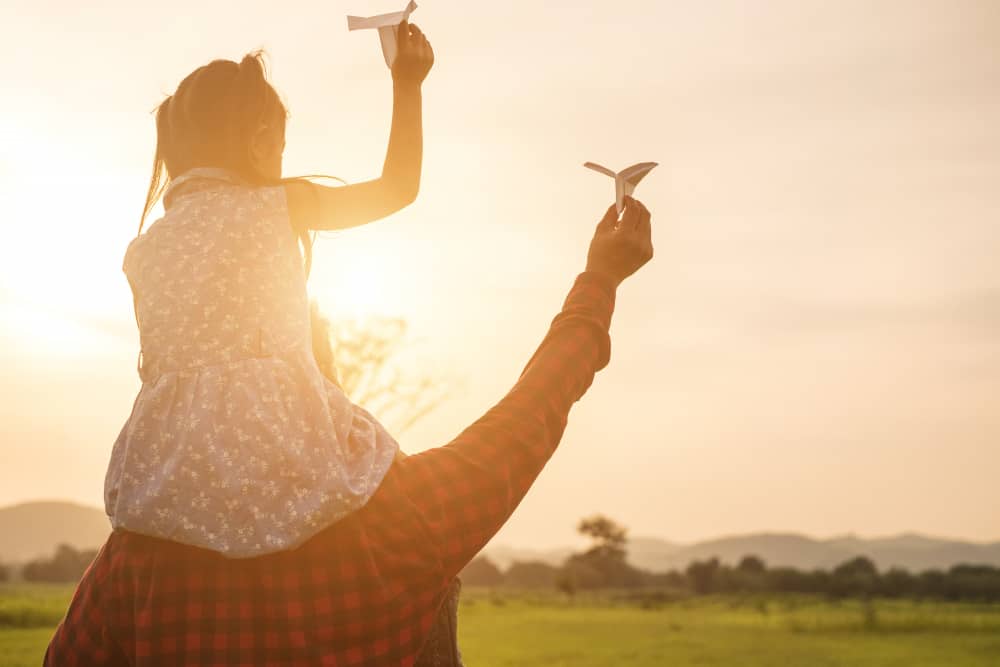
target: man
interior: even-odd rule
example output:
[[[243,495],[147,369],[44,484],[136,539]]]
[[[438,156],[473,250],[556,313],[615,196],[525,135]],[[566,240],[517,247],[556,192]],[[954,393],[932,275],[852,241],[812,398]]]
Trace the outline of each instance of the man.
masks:
[[[640,202],[629,197],[620,221],[613,204],[597,227],[588,253],[586,269],[577,279],[547,335],[506,397],[447,445],[396,461],[369,503],[294,550],[251,559],[228,559],[216,553],[123,531],[113,532],[84,576],[46,654],[45,665],[64,667],[99,665],[332,665],[414,665],[454,578],[509,518],[561,440],[570,409],[610,359],[609,327],[618,285],[652,258],[650,214]]]

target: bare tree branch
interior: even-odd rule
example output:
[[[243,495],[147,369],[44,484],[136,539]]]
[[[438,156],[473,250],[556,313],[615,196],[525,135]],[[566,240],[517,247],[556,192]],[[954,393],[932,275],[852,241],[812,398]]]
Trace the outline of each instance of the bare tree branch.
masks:
[[[320,314],[314,303],[312,310],[314,352],[321,370],[342,388],[351,400],[374,414],[396,434],[404,432],[439,407],[452,394],[453,380],[439,373],[407,372],[399,362],[399,356],[408,346],[406,321],[399,318],[370,318],[363,320],[339,320],[332,323]]]

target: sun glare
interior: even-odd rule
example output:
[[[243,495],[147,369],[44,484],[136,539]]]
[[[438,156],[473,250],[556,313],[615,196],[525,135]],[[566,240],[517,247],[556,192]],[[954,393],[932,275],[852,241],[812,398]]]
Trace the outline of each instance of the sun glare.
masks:
[[[312,272],[309,283],[309,295],[316,299],[329,317],[354,319],[375,316],[406,316],[408,309],[401,292],[405,277],[400,269],[399,258],[380,241],[378,229],[341,234],[319,240],[316,245]]]
[[[80,323],[96,318],[130,318],[128,287],[120,271],[122,254],[128,241],[127,226],[116,222],[129,219],[128,201],[107,197],[107,193],[133,191],[127,175],[91,163],[85,171],[78,156],[46,139],[45,134],[21,127],[1,134],[5,160],[28,168],[16,170],[0,186],[6,219],[19,221],[5,229],[5,242],[0,250],[0,313],[6,334],[30,345],[50,346],[89,342],[102,334]],[[50,164],[62,164],[73,177],[59,181],[57,197],[50,182],[34,177]]]
[[[79,322],[73,318],[60,313],[26,305],[7,302],[0,307],[0,326],[6,335],[16,339],[17,344],[30,341],[31,346],[37,349],[44,348],[47,357],[62,351],[67,356],[77,356],[82,349],[92,349],[106,342],[107,336]]]

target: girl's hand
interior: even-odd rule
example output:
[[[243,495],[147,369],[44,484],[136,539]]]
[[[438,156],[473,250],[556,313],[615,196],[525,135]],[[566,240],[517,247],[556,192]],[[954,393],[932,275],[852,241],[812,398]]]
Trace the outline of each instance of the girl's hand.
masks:
[[[434,54],[429,42],[417,25],[403,21],[398,25],[397,40],[397,53],[391,70],[394,81],[402,83],[410,83],[421,84],[429,72],[434,62]]]

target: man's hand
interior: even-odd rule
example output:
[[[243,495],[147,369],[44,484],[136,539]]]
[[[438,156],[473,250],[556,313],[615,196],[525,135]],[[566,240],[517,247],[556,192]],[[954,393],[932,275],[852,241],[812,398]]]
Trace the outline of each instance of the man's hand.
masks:
[[[616,207],[613,203],[598,225],[589,249],[586,270],[606,276],[616,287],[626,278],[634,273],[653,257],[653,249],[651,241],[651,215],[644,205],[631,197],[625,197],[625,212],[619,221],[617,214]]]
[[[428,74],[434,62],[434,54],[431,45],[417,25],[403,21],[398,25],[397,40],[397,52],[391,71],[394,80],[399,83],[411,83],[420,85]]]

